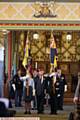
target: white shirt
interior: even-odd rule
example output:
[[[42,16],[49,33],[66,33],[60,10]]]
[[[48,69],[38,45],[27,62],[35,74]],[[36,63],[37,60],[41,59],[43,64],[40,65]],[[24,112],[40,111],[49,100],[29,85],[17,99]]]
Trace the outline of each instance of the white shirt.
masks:
[[[29,75],[25,75],[27,76],[20,77],[20,80],[24,81],[23,82],[23,86],[27,85],[26,84],[26,79],[29,79],[31,77]]]
[[[32,78],[31,79],[29,75],[24,76],[19,78],[24,81],[23,85],[25,88],[26,84],[26,79],[30,80],[29,81],[29,85],[32,86],[33,90],[35,88],[34,85],[34,80]]]
[[[44,79],[42,75],[41,81],[41,85],[43,83],[43,79]]]

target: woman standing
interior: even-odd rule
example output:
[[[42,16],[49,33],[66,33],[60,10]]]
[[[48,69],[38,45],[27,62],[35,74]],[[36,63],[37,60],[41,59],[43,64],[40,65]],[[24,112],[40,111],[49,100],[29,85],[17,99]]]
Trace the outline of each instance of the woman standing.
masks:
[[[28,114],[26,113],[31,114],[30,109],[31,111],[31,106],[32,96],[33,92],[32,94],[32,86],[29,85],[29,81],[26,79],[25,94],[25,113],[23,114]]]

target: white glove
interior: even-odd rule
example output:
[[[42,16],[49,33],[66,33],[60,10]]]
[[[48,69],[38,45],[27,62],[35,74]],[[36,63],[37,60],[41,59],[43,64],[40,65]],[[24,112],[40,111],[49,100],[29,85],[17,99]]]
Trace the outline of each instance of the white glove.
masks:
[[[67,85],[65,85],[64,92],[67,92]]]
[[[35,96],[35,89],[33,89],[33,96]]]
[[[49,75],[48,74],[44,74],[44,77],[48,77]]]
[[[16,89],[15,84],[12,84],[13,89],[15,92]]]
[[[52,77],[56,74],[54,72],[49,75],[51,77]]]
[[[57,97],[60,97],[62,95],[58,94]]]

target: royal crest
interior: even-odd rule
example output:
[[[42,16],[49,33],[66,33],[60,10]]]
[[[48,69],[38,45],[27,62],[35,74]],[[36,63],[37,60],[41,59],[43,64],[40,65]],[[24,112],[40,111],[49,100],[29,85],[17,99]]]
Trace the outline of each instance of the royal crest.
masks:
[[[55,13],[55,2],[54,1],[50,3],[42,3],[40,2],[34,3],[33,7],[35,10],[34,17],[56,17],[57,15]]]

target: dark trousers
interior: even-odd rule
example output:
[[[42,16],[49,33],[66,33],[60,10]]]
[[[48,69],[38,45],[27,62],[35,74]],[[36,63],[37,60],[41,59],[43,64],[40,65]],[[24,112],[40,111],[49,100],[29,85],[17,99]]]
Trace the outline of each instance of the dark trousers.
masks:
[[[62,110],[63,108],[63,93],[61,96],[57,97],[57,108],[58,110]]]
[[[15,106],[18,106],[16,107],[21,106],[22,95],[22,91],[15,91]]]
[[[79,115],[80,118],[80,100],[77,104],[77,110],[76,110]]]
[[[50,104],[51,112],[52,114],[56,114],[57,110],[57,106],[56,97],[55,95],[50,95]]]
[[[33,96],[33,108],[36,109],[37,107],[37,101],[36,98],[37,100],[36,96]]]
[[[43,113],[44,109],[44,96],[42,95],[37,95],[37,107],[38,113]]]

